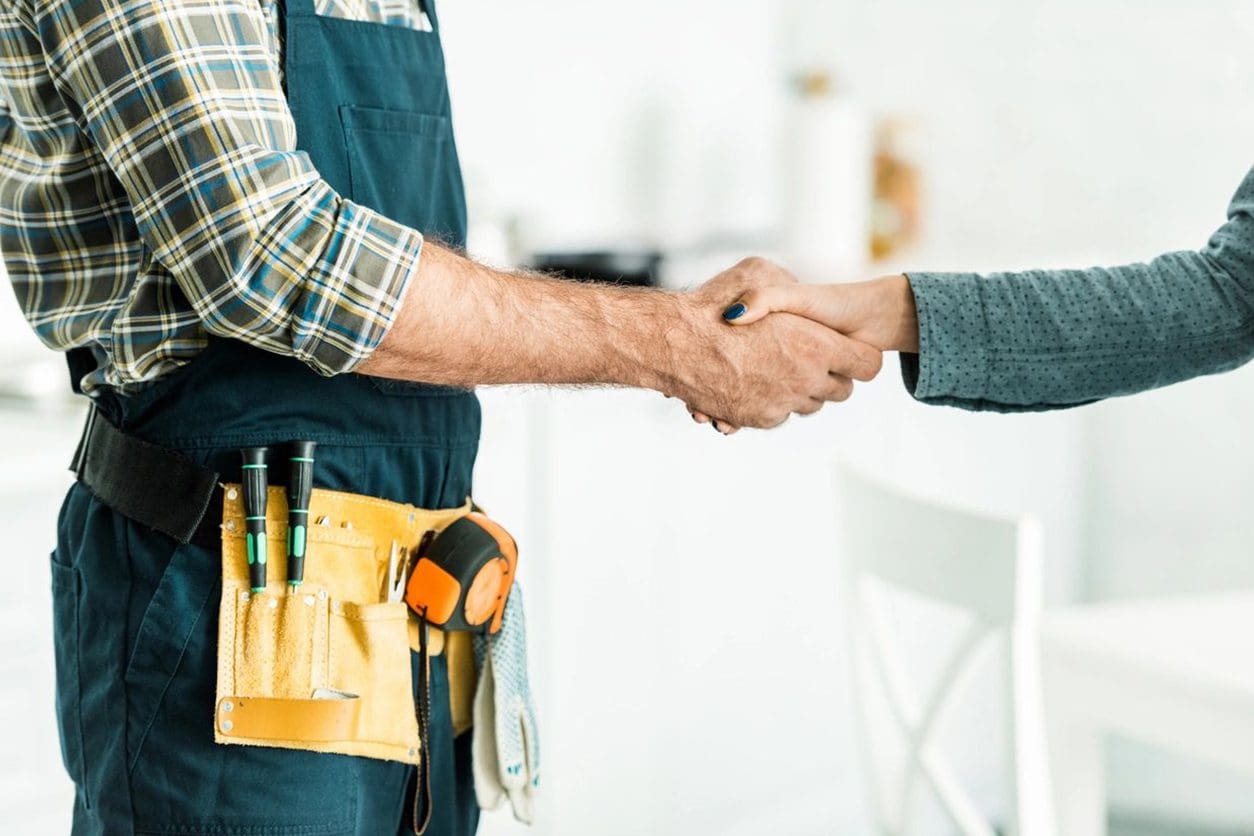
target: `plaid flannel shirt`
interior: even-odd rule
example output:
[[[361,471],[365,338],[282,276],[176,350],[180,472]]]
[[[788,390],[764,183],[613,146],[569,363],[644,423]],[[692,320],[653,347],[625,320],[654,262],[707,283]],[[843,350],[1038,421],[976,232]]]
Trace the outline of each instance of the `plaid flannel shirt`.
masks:
[[[274,0],[0,0],[0,248],[21,308],[43,343],[60,350],[91,345],[109,360],[81,382],[88,393],[105,384],[125,390],[164,375],[196,356],[210,334],[241,340],[269,351],[295,356],[325,376],[349,371],[370,355],[392,323],[419,262],[422,234],[336,194],[296,147],[293,121],[281,86],[281,53]],[[419,0],[315,0],[318,13],[397,25],[420,26]]]

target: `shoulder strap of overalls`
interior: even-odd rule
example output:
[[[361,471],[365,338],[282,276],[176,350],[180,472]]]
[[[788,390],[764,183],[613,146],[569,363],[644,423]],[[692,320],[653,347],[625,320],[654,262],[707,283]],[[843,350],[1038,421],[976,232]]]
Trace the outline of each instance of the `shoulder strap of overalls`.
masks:
[[[431,24],[433,31],[439,32],[439,24],[436,13],[434,0],[416,0],[422,9],[426,14]]]
[[[313,0],[280,0],[280,9],[285,8],[287,15],[305,17],[311,17],[316,14],[314,6]]]

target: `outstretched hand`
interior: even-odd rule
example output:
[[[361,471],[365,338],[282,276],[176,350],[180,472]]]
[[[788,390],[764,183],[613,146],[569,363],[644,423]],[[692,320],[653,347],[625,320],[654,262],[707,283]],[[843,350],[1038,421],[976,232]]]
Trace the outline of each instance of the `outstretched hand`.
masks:
[[[804,317],[883,351],[917,351],[918,338],[915,305],[909,282],[905,276],[897,275],[859,283],[820,285],[795,284],[753,288],[745,292],[723,312],[724,319],[734,326],[744,326],[759,321],[771,313],[784,312]]]
[[[685,401],[691,410],[717,416],[729,426],[774,427],[793,414],[812,414],[828,402],[845,400],[852,392],[854,380],[871,380],[882,366],[881,351],[803,317],[787,314],[775,315],[748,328],[729,328],[720,314],[729,301],[768,290],[796,286],[795,277],[765,259],[746,259],[693,292],[681,296],[681,327],[668,329],[660,338],[684,343],[671,383],[660,389]],[[689,332],[693,338],[678,336]]]
[[[793,281],[758,285],[743,292],[723,311],[723,319],[733,327],[755,326],[772,314],[788,314],[803,317],[880,351],[889,350],[913,352],[918,350],[918,327],[914,300],[908,279],[899,275],[854,284],[802,285]],[[690,404],[690,411],[696,421],[704,423],[712,422],[721,433],[730,434],[739,429],[735,423],[721,418],[713,418]]]

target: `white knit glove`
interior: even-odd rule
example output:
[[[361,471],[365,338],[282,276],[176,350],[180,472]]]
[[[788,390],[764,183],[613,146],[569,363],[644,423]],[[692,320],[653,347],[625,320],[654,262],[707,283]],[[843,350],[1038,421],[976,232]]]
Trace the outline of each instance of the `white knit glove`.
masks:
[[[516,584],[507,601],[501,629],[497,634],[475,637],[475,653],[479,674],[474,703],[474,730],[472,762],[477,800],[481,808],[494,811],[508,796],[515,818],[527,824],[533,823],[534,799],[540,783],[540,758],[536,716],[527,673],[525,619],[521,588]]]

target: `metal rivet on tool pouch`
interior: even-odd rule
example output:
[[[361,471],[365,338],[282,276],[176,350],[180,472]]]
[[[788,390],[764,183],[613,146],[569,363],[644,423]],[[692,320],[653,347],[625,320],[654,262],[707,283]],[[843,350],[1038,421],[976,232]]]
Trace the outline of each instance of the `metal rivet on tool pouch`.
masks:
[[[234,519],[230,519],[225,522],[224,527],[228,532],[234,532],[237,527],[236,521]]]
[[[408,516],[408,521],[411,523],[415,522],[416,518],[416,514],[411,512]]]
[[[221,724],[221,728],[224,733],[229,733],[233,729],[233,725],[232,721],[228,720],[223,720]]]
[[[229,701],[224,701],[220,709],[224,712],[231,712],[233,709],[233,703]]]
[[[408,749],[408,755],[412,757],[416,755],[416,749],[412,747]]]
[[[233,501],[238,498],[238,490],[235,488],[230,488],[226,494],[226,499]]]
[[[324,600],[327,598],[327,594],[326,590],[319,590],[318,595],[318,599]]]
[[[278,602],[276,598],[270,598],[267,603],[267,606],[271,609],[276,609],[278,606]]]
[[[304,599],[304,603],[308,606],[312,606],[315,602],[315,597],[312,595],[307,595]]]
[[[246,591],[242,591],[240,594],[240,601],[247,602],[250,598],[250,593]]]

